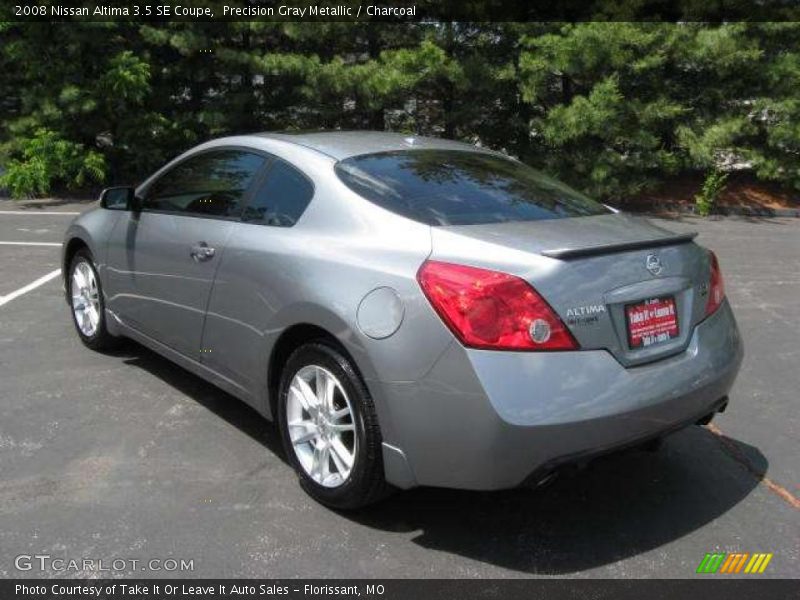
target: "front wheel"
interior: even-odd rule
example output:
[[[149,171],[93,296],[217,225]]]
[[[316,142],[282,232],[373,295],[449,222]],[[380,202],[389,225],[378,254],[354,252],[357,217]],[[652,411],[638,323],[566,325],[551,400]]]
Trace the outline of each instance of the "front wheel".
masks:
[[[324,340],[303,345],[290,356],[282,372],[279,390],[278,417],[284,448],[304,490],[319,502],[336,509],[356,509],[380,499],[387,491],[382,462],[382,439],[373,402],[363,382],[348,358]]]
[[[114,346],[118,340],[107,331],[104,310],[104,302],[101,283],[90,252],[86,248],[77,252],[70,262],[69,275],[66,282],[73,322],[82,341],[85,345],[94,350],[105,350]]]

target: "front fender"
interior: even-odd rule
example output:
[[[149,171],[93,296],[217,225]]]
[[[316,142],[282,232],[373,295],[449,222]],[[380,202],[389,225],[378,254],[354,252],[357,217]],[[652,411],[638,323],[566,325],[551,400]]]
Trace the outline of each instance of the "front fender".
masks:
[[[98,208],[82,214],[75,218],[68,226],[64,236],[61,261],[62,269],[62,277],[66,277],[69,266],[68,262],[75,250],[75,244],[81,244],[86,246],[92,254],[95,264],[102,279],[104,275],[107,262],[107,256],[108,240],[117,221],[124,211],[115,211]]]

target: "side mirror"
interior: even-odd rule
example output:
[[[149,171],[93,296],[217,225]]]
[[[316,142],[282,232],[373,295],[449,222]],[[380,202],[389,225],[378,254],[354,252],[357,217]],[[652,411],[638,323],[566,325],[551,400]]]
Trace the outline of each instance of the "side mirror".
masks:
[[[113,210],[125,210],[136,211],[140,210],[140,201],[135,195],[135,188],[128,186],[120,186],[116,187],[107,188],[100,194],[100,204],[102,208]]]

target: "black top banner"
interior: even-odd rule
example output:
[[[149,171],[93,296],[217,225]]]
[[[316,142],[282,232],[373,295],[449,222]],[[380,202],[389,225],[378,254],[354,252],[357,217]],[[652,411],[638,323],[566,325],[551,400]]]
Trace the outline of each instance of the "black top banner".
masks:
[[[587,21],[663,21],[672,22],[793,21],[800,20],[800,0],[501,0],[387,0],[374,2],[345,0],[336,1],[258,0],[109,0],[105,1],[11,0],[5,3],[0,21],[105,21],[122,20],[145,21],[188,21],[337,22],[368,21],[382,22],[458,21],[465,22],[541,21],[560,22]]]

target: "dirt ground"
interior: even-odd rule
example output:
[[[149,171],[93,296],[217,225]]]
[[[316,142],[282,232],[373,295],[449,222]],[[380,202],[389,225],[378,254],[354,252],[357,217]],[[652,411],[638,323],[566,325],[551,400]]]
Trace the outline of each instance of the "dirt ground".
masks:
[[[785,186],[757,181],[751,174],[732,174],[729,178],[726,186],[716,203],[719,206],[727,208],[772,209],[800,209],[800,190],[793,190]],[[699,177],[684,177],[662,184],[657,190],[644,193],[620,205],[622,209],[646,210],[651,207],[676,206],[683,209],[694,204],[694,197],[701,189],[703,178]]]

